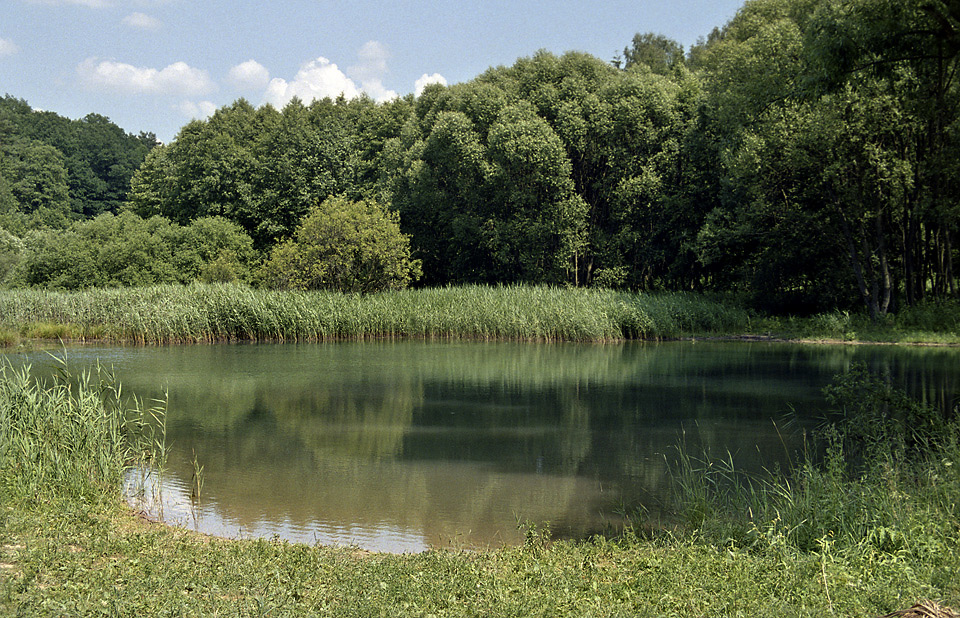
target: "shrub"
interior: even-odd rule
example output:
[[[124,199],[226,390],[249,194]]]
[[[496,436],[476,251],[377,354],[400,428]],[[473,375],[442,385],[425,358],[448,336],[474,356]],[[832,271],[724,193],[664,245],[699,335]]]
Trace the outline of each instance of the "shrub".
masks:
[[[403,288],[420,276],[420,262],[410,257],[409,237],[400,232],[398,215],[371,200],[352,201],[344,198],[329,198],[318,206],[311,208],[298,227],[293,238],[283,241],[275,247],[263,273],[264,280],[269,286],[285,289],[328,289],[349,292],[371,292]]]
[[[180,226],[160,216],[143,219],[132,213],[126,212],[117,216],[107,213],[90,220],[76,223],[67,230],[34,230],[25,235],[19,257],[8,278],[10,286],[26,286],[59,289],[141,286],[165,283],[189,283],[195,281],[246,281],[249,276],[248,264],[255,259],[252,242],[237,224],[215,217],[197,219],[187,226]],[[0,262],[4,250],[0,247]]]

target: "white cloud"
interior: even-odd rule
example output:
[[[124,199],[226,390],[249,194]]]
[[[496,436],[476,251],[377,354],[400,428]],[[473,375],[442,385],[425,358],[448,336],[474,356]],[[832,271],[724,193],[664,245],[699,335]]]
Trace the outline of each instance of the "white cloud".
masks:
[[[388,72],[387,61],[390,56],[388,49],[382,44],[376,41],[367,41],[358,52],[358,57],[360,62],[356,65],[349,67],[348,72],[351,76],[363,82],[382,79]]]
[[[367,41],[358,52],[359,64],[349,67],[348,74],[361,82],[361,89],[379,103],[399,97],[396,91],[386,89],[382,81],[388,73],[387,61],[390,56],[388,49],[382,44],[376,41]]]
[[[427,86],[431,84],[438,84],[447,85],[447,81],[443,76],[438,73],[435,73],[431,75],[424,74],[415,81],[415,96],[419,97]]]
[[[228,78],[235,87],[241,89],[263,89],[270,83],[270,75],[268,69],[256,61],[252,59],[230,68]]]
[[[123,18],[122,23],[127,26],[130,27],[143,30],[157,30],[161,28],[162,22],[152,16],[139,12],[135,12]]]
[[[388,73],[389,50],[381,42],[369,41],[358,50],[358,63],[349,67],[346,73],[328,59],[320,57],[303,65],[291,82],[278,77],[269,81],[264,99],[276,107],[281,108],[295,96],[307,103],[325,97],[336,98],[342,94],[347,98],[355,98],[365,93],[379,103],[398,98],[398,93],[385,87],[382,80]],[[230,78],[236,83],[241,75],[245,75],[247,69],[257,69],[264,77],[268,74],[265,68],[251,60],[231,69]],[[443,77],[436,74],[425,78],[435,82],[446,83]]]
[[[380,79],[363,82],[362,86],[362,90],[376,101],[380,103],[392,100],[398,98],[398,93],[392,90],[386,89]]]
[[[195,103],[191,101],[182,101],[176,108],[183,115],[191,119],[204,119],[213,115],[217,109],[216,103],[208,101],[202,101]]]
[[[292,81],[288,82],[281,78],[275,78],[270,81],[265,95],[265,100],[278,108],[285,106],[292,98],[297,97],[306,103],[327,97],[335,98],[342,94],[347,98],[354,98],[359,96],[360,92],[355,83],[344,74],[337,66],[325,58],[320,57],[302,65],[300,69]]]
[[[15,54],[19,51],[19,47],[14,43],[11,40],[0,38],[0,57],[8,56]]]
[[[217,88],[206,71],[191,67],[183,62],[177,62],[159,70],[106,60],[98,61],[94,58],[89,58],[78,65],[77,72],[83,83],[92,88],[106,88],[117,91],[134,94],[170,94],[188,96],[209,93]]]

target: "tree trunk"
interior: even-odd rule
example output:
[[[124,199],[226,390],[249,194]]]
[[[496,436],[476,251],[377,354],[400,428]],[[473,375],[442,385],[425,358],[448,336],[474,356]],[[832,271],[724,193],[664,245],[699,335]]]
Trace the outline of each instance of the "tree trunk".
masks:
[[[864,272],[849,223],[838,203],[837,208],[841,221],[843,234],[847,245],[849,262],[854,274],[864,302],[870,313],[871,319],[875,322],[879,320],[879,308],[875,295],[872,295],[867,283]]]
[[[882,315],[886,315],[889,310],[892,297],[892,279],[887,258],[886,243],[884,235],[882,220],[882,216],[875,217],[875,230],[877,237],[877,244],[879,249],[880,271],[877,276],[878,283],[882,286],[883,301],[879,308]]]

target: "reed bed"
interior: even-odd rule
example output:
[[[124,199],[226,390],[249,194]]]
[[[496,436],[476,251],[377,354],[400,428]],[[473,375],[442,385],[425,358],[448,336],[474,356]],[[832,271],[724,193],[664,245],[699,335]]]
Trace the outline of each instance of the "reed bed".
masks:
[[[157,429],[163,426],[163,409],[144,407],[136,400],[122,405],[119,386],[105,370],[72,377],[64,366],[51,383],[40,383],[30,375],[30,368],[14,369],[8,364],[0,364],[0,497],[23,497],[38,505],[115,503],[119,496],[123,473],[128,467],[154,461],[165,452],[162,435]]]
[[[691,293],[630,293],[607,290],[525,286],[467,286],[395,291],[364,295],[320,291],[304,292],[261,290],[234,284],[197,284],[66,292],[30,289],[0,291],[0,328],[16,331],[26,338],[104,339],[145,344],[206,342],[238,340],[263,341],[312,341],[336,339],[395,338],[549,341],[595,341],[673,338],[692,333],[723,333],[745,328],[748,320],[747,311]]]

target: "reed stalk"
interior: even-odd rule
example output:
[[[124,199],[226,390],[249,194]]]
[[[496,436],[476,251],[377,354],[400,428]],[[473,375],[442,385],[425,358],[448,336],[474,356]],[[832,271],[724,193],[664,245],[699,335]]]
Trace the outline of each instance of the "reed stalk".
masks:
[[[313,341],[338,339],[400,338],[548,341],[597,341],[674,338],[687,334],[732,332],[745,327],[749,318],[744,310],[690,293],[637,293],[538,286],[466,286],[384,292],[370,295],[343,294],[323,291],[306,292],[258,290],[235,284],[197,284],[118,289],[94,289],[72,292],[26,289],[0,291],[0,328],[16,331],[29,338],[66,339],[101,339],[142,344],[210,342],[240,340],[265,341]]]

